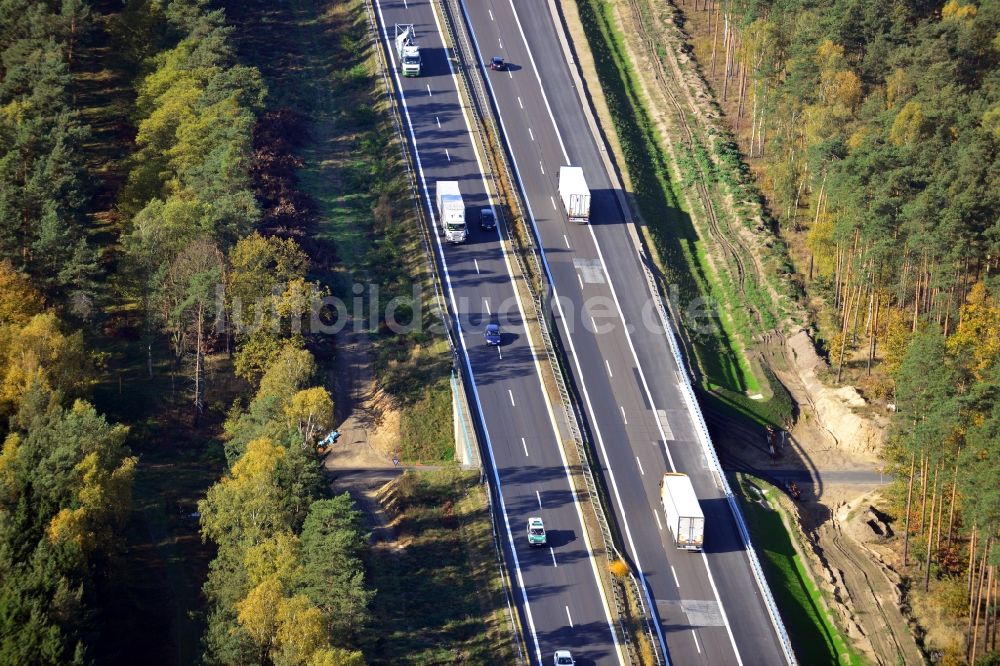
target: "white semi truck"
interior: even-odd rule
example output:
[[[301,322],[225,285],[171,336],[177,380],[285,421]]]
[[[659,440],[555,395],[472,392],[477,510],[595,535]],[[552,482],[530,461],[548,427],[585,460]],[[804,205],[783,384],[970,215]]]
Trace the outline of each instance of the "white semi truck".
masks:
[[[412,24],[395,24],[395,44],[402,74],[408,77],[415,77],[420,75],[421,63],[419,46],[416,41],[414,28]]]
[[[665,473],[661,481],[661,499],[669,528],[674,537],[676,546],[688,550],[699,550],[703,547],[704,533],[704,516],[689,477],[681,473]]]
[[[561,166],[559,173],[559,192],[567,215],[570,221],[585,223],[589,222],[591,196],[581,167]]]
[[[465,241],[467,236],[467,230],[465,218],[465,205],[459,190],[459,185],[457,181],[436,181],[436,196],[438,216],[445,239],[451,243],[461,243]]]

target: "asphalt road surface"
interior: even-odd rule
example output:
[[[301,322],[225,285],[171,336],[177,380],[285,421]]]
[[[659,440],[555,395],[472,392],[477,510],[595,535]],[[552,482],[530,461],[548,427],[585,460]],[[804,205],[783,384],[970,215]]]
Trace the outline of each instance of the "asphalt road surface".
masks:
[[[690,408],[679,386],[679,371],[651,299],[636,248],[584,112],[547,2],[540,0],[470,0],[463,4],[484,64],[496,54],[508,61],[508,72],[488,71],[490,87],[546,259],[558,302],[557,323],[570,352],[576,383],[582,396],[589,428],[596,443],[624,545],[641,574],[658,616],[658,630],[674,664],[781,664],[786,658],[754,577],[731,507],[708,463]],[[664,525],[658,483],[668,469],[689,473],[706,517],[706,545],[703,553],[679,552]],[[591,225],[569,224],[558,196],[558,172],[561,165],[582,166],[592,194]]]
[[[437,20],[428,0],[375,0],[376,10],[383,34],[382,47],[396,69],[393,41],[395,24],[413,24],[421,47],[422,69],[420,77],[404,78],[395,72],[417,161],[424,205],[434,220],[435,182],[441,180],[457,180],[465,203],[470,236],[464,245],[447,245],[435,229],[435,249],[445,265],[444,282],[451,316],[461,328],[463,362],[470,375],[473,409],[478,411],[489,454],[484,462],[500,484],[503,507],[501,526],[507,533],[505,556],[515,579],[514,597],[526,631],[532,662],[550,663],[555,649],[571,649],[579,664],[621,664],[621,653],[611,630],[610,619],[558,441],[558,429],[541,381],[498,231],[482,232],[478,226],[478,209],[491,205],[449,64]],[[548,532],[548,546],[534,549],[527,545],[526,526],[529,516],[542,516]],[[494,318],[503,324],[503,344],[498,348],[484,345],[483,328]]]

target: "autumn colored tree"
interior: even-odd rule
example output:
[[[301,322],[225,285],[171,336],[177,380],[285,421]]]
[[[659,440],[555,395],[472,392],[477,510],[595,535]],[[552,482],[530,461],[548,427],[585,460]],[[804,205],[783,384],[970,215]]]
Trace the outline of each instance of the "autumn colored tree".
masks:
[[[128,513],[136,459],[130,456],[124,445],[127,428],[108,423],[92,406],[80,400],[65,408],[61,395],[37,378],[25,387],[0,454],[0,573],[0,662],[9,663],[56,664],[84,663],[85,636],[94,630],[84,600],[94,587],[94,556],[107,556],[118,548],[118,536]]]

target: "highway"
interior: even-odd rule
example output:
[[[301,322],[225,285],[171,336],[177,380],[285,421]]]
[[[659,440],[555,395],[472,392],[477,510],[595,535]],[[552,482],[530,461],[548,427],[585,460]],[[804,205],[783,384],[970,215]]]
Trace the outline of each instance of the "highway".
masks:
[[[509,260],[498,231],[482,232],[478,226],[478,209],[492,205],[482,176],[481,155],[477,155],[447,56],[438,20],[428,0],[374,0],[383,40],[381,46],[392,67],[419,177],[423,204],[433,221],[436,180],[458,180],[465,203],[470,235],[465,245],[445,245],[441,234],[432,229],[451,319],[461,332],[458,353],[465,368],[473,411],[477,411],[487,452],[484,461],[501,497],[500,529],[506,533],[505,556],[513,576],[514,598],[524,629],[532,663],[551,663],[554,650],[569,648],[581,664],[623,664],[621,650],[612,631],[610,616],[560,446],[557,421],[541,382],[540,370],[513,285]],[[399,77],[392,45],[395,24],[413,24],[421,46],[422,72],[416,79]],[[526,543],[527,518],[538,515],[546,522],[549,546],[531,549]],[[483,328],[494,317],[503,322],[503,344],[498,348],[484,345]]]
[[[674,664],[781,664],[787,660],[753,573],[733,514],[723,489],[710,468],[689,404],[680,386],[679,369],[650,296],[637,249],[584,112],[547,2],[540,0],[477,0],[462,3],[483,63],[498,54],[510,64],[509,72],[487,71],[490,88],[539,240],[556,297],[556,323],[570,354],[573,374],[600,459],[624,545],[656,608],[658,631]],[[662,522],[658,485],[664,471],[672,469],[690,474],[707,520],[705,552],[689,553],[677,550]],[[591,225],[568,224],[557,191],[558,168],[567,164],[582,166],[592,193]]]

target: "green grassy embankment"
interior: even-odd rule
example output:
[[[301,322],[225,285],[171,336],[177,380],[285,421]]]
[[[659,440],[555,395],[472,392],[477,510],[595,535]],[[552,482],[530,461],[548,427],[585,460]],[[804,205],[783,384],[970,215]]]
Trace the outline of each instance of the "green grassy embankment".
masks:
[[[771,422],[782,426],[791,413],[791,403],[772,377],[748,359],[745,346],[752,337],[752,322],[730,276],[716,271],[707,255],[707,250],[673,185],[678,177],[691,179],[697,154],[684,153],[680,159],[691,163],[674,165],[663,148],[663,142],[640,95],[635,71],[624,46],[625,37],[618,28],[611,3],[594,0],[578,0],[577,6],[589,46],[593,54],[602,93],[607,103],[632,187],[630,194],[645,224],[654,254],[672,298],[676,297],[701,375],[702,388],[714,394],[721,402],[759,422]],[[717,304],[718,316],[711,321],[716,325],[704,330],[706,308],[688,307],[699,302],[696,298]],[[750,400],[748,395],[763,394],[764,400]],[[752,288],[747,298],[760,296]]]
[[[783,520],[779,497],[781,491],[756,478],[738,473],[730,476],[770,588],[780,609],[797,658],[801,664],[843,664],[851,666],[861,666],[865,663],[859,654],[854,650],[833,621],[825,605],[823,594],[815,585],[808,570],[808,566],[797,553]]]

